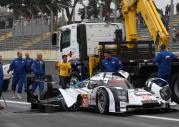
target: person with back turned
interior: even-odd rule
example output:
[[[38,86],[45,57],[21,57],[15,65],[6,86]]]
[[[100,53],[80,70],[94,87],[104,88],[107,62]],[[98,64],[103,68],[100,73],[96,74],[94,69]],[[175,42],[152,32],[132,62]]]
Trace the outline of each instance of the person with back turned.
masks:
[[[172,67],[172,63],[176,58],[174,54],[173,53],[166,50],[166,45],[162,44],[160,47],[160,54],[159,52],[153,60],[153,63],[158,63],[158,77],[163,79],[169,82],[170,82]]]

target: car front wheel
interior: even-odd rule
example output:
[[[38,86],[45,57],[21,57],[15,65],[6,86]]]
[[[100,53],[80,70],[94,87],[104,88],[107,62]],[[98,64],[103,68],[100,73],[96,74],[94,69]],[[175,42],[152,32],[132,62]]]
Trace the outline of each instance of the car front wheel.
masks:
[[[109,97],[107,91],[104,89],[100,88],[97,92],[97,108],[99,112],[99,113],[104,114],[108,113],[109,111]]]

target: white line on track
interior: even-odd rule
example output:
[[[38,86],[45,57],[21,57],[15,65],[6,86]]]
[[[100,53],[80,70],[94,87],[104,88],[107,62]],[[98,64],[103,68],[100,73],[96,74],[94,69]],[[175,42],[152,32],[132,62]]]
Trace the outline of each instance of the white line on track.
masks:
[[[168,121],[179,122],[179,119],[172,118],[166,117],[161,117],[146,115],[134,115],[137,117],[144,118],[155,119]],[[6,103],[17,104],[25,105],[29,105],[31,104],[26,102],[16,101],[6,100]],[[0,100],[0,102],[5,102],[2,100]],[[44,115],[44,114],[43,113],[43,115]]]
[[[31,104],[26,102],[16,101],[6,100],[6,103],[18,104],[25,105],[29,105]],[[0,100],[0,102],[5,102],[2,100]]]
[[[155,116],[143,115],[134,115],[137,117],[144,118],[155,119],[168,121],[179,122],[179,119],[172,118],[166,117],[159,117]]]

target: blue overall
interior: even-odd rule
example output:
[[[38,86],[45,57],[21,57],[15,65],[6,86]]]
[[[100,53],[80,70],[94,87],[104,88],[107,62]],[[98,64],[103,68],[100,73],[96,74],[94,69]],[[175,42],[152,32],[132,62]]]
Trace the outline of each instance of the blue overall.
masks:
[[[170,80],[171,75],[171,71],[172,63],[176,58],[174,54],[165,50],[162,51],[158,54],[157,55],[153,60],[153,63],[158,63],[158,77],[163,79],[169,82]]]
[[[122,70],[122,67],[121,60],[116,57],[111,57],[110,59],[106,59],[102,60],[102,70],[105,72],[118,72],[121,68]]]
[[[31,72],[31,68],[33,61],[34,60],[30,58],[26,58],[25,60],[26,64],[26,70],[27,74],[30,74]],[[24,84],[24,88],[26,92],[27,89],[27,77],[25,77]]]
[[[14,59],[10,65],[10,69],[8,70],[13,71],[12,87],[12,91],[15,91],[16,89],[17,83],[18,85],[18,91],[17,91],[20,95],[22,92],[22,90],[25,78],[26,72],[26,64],[24,59],[20,58],[16,58],[15,61]]]
[[[0,97],[1,99],[1,95],[3,90],[3,79],[4,75],[3,70],[3,66],[0,62]]]
[[[32,71],[35,75],[35,78],[36,82],[32,84],[31,93],[32,95],[34,93],[38,86],[39,88],[40,95],[41,95],[44,89],[44,83],[45,69],[45,62],[44,61],[34,60],[33,64],[32,65]]]

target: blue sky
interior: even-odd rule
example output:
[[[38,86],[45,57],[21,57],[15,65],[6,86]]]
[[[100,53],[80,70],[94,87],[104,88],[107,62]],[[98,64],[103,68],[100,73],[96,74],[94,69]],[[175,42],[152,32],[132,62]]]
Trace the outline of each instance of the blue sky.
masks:
[[[154,0],[158,8],[162,8],[164,11],[165,6],[168,4],[170,4],[171,0]]]

